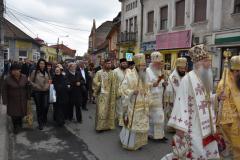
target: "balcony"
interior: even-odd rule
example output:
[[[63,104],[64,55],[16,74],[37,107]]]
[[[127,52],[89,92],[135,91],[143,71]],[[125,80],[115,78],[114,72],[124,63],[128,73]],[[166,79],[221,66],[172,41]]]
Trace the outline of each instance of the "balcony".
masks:
[[[137,42],[137,32],[121,32],[118,36],[118,42],[119,44],[126,43],[133,43]]]

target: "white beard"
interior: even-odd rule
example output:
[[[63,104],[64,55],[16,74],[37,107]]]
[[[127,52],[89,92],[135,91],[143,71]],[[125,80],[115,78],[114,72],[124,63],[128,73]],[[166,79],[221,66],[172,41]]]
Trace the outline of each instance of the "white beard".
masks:
[[[213,74],[211,68],[207,69],[205,69],[201,66],[198,70],[199,76],[203,84],[206,89],[206,90],[211,91],[213,91]]]
[[[143,83],[147,82],[146,81],[146,71],[144,70],[140,70],[138,73],[140,80],[142,80]]]
[[[150,64],[150,67],[153,73],[158,77],[162,75],[162,70],[161,69],[157,69],[152,66],[152,64]]]

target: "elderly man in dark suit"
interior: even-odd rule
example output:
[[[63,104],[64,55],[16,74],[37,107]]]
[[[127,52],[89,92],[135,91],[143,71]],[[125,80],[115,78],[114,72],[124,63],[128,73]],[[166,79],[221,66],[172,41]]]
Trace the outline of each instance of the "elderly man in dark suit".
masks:
[[[83,110],[87,111],[88,110],[87,107],[88,95],[88,91],[90,88],[89,84],[90,80],[90,75],[89,77],[88,71],[85,67],[84,61],[79,61],[78,64],[78,70],[80,74],[83,78],[84,80],[84,84],[81,85],[82,97],[82,101],[81,105]]]

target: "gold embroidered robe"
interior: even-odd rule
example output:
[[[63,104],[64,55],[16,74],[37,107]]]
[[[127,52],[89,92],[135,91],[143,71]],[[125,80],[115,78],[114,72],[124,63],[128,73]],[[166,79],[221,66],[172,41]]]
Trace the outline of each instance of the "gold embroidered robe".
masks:
[[[224,91],[227,97],[224,101],[222,107],[221,116],[219,120],[219,123],[221,126],[225,136],[225,140],[227,140],[230,145],[230,150],[232,150],[233,154],[233,159],[238,160],[240,159],[240,90],[236,87],[235,82],[233,78],[233,76],[228,70],[227,73],[225,90]],[[217,90],[217,94],[220,95],[223,90],[223,80],[221,80],[218,86]]]
[[[139,78],[139,77],[137,72],[135,68],[132,72],[130,72],[126,75],[126,79],[123,82],[122,86],[119,90],[121,96],[122,95],[127,103],[127,112],[126,114],[128,118],[128,124],[122,128],[122,130],[120,134],[120,140],[124,148],[128,149],[129,150],[136,150],[143,146],[147,144],[148,140],[149,120],[150,91],[150,87],[147,83],[143,83]],[[139,94],[137,96],[133,94],[135,90],[139,90]]]
[[[116,95],[115,84],[116,86],[115,77],[113,71],[109,71],[101,70],[96,73],[96,74],[93,80],[93,88],[94,94],[97,100],[96,114],[95,125],[95,129],[98,131],[104,130],[115,129],[115,111],[116,99]]]

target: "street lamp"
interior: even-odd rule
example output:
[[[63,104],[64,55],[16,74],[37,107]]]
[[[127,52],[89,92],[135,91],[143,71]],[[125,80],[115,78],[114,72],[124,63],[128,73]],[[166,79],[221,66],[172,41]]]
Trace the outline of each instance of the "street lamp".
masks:
[[[57,56],[57,62],[59,62],[59,38],[64,37],[69,37],[69,35],[64,35],[66,36],[59,36],[57,40],[57,46],[56,50]]]

